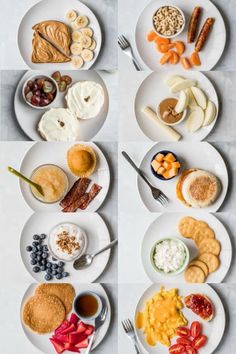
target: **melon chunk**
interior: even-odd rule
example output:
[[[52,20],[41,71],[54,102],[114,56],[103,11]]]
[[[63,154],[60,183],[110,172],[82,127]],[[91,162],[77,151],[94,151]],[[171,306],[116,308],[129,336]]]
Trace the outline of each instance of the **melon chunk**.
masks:
[[[161,168],[161,163],[154,159],[151,164],[155,172],[156,171],[157,172],[159,168],[160,166]]]
[[[160,153],[158,153],[155,158],[155,160],[159,161],[157,162],[162,162],[164,158],[164,155]]]
[[[163,166],[166,170],[170,170],[171,168],[171,163],[166,161],[163,162]]]
[[[166,171],[166,169],[165,168],[161,166],[158,170],[157,173],[161,175],[163,175]]]
[[[176,161],[176,160],[175,156],[171,153],[168,153],[164,158],[163,160],[170,162],[172,162]]]

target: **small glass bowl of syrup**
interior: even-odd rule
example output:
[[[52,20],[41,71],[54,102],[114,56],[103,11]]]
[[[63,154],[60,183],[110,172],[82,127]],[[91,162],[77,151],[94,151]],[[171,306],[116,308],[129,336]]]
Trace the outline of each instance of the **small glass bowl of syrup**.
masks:
[[[74,310],[74,312],[78,315],[80,319],[85,321],[89,321],[93,320],[99,316],[101,312],[103,307],[101,298],[95,293],[91,291],[87,291],[79,294],[74,300],[73,306]]]

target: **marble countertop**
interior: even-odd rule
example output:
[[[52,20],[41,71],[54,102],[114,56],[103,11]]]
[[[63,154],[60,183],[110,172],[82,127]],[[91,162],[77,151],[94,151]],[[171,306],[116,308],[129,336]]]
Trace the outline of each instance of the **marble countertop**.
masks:
[[[120,354],[124,353],[135,354],[135,350],[131,342],[125,334],[120,324],[121,321],[127,318],[132,318],[135,310],[135,306],[138,300],[148,285],[143,283],[144,284],[120,284],[119,287],[119,330],[118,334],[119,352]],[[235,310],[234,310],[236,298],[236,284],[224,284],[222,285],[214,285],[213,287],[216,291],[220,297],[223,303],[226,314],[226,327],[224,335],[222,340],[218,347],[214,352],[214,354],[226,354],[235,352],[235,341],[236,321]],[[213,354],[212,352],[207,354]]]
[[[227,30],[227,42],[225,50],[223,55],[220,60],[215,67],[214,70],[236,70],[236,17],[231,15],[235,13],[235,0],[230,0],[226,2],[221,0],[211,0],[218,8],[221,12],[224,18]],[[135,40],[135,29],[138,17],[147,4],[147,0],[139,0],[138,2],[135,0],[129,0],[128,2],[125,0],[119,0],[119,17],[118,22],[119,34],[123,34],[126,35],[132,46],[135,55],[144,70],[146,68],[139,55],[136,49]],[[119,49],[118,56],[119,68],[127,72],[132,71],[136,71],[130,59]]]
[[[210,80],[213,84],[218,95],[220,108],[218,117],[215,126],[209,135],[204,140],[215,142],[214,141],[220,142],[223,141],[235,141],[236,137],[236,126],[234,116],[234,112],[236,112],[236,96],[231,93],[234,92],[236,85],[236,71],[212,71],[204,73]],[[150,138],[146,137],[139,127],[135,116],[134,107],[135,97],[138,89],[142,82],[151,73],[147,72],[128,71],[130,72],[121,71],[119,75],[119,97],[120,101],[119,132],[119,141],[134,141],[141,142],[150,141]]]
[[[0,46],[1,50],[0,65],[0,69],[26,69],[27,67],[22,58],[18,49],[17,40],[17,33],[21,20],[29,8],[30,8],[38,2],[37,0],[26,0],[22,1],[12,0],[4,3],[4,5],[1,10],[0,19]],[[114,70],[117,66],[117,0],[85,0],[81,1],[92,10],[96,16],[100,24],[104,40],[102,49],[100,54],[93,67],[97,69]]]
[[[21,70],[4,70],[0,72],[0,140],[7,141],[25,141],[30,139],[23,132],[16,119],[14,108],[14,96],[17,85],[25,71]],[[117,111],[118,104],[117,103],[117,92],[118,72],[109,73],[104,71],[98,71],[99,75],[103,78],[107,87],[109,95],[109,110],[107,118],[102,128],[94,138],[97,141],[117,141],[117,128],[118,124],[117,119],[118,114]]]

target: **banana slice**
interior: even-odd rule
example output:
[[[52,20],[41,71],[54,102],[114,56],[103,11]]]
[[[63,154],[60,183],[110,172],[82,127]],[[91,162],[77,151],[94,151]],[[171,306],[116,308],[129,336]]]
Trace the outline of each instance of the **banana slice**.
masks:
[[[83,66],[84,62],[82,58],[83,57],[77,56],[76,56],[72,58],[72,65],[77,69],[81,68]]]
[[[73,31],[72,34],[72,41],[75,42],[80,42],[83,36],[83,34],[79,31]]]
[[[88,48],[93,51],[93,49],[94,51],[97,45],[96,41],[93,39],[92,42],[91,46]]]
[[[82,59],[86,62],[88,62],[92,60],[94,55],[93,53],[94,52],[89,49],[84,49],[81,54]]]
[[[66,14],[66,19],[71,22],[75,21],[76,17],[77,19],[77,14],[75,10],[69,10]]]
[[[83,49],[83,45],[82,47],[81,43],[73,43],[70,48],[72,54],[75,55],[80,55]]]
[[[82,34],[86,36],[92,37],[93,35],[93,30],[91,28],[87,27],[82,29],[81,30]]]
[[[89,19],[85,16],[78,16],[75,20],[73,24],[75,29],[79,29],[84,28],[88,25],[89,21]]]
[[[82,46],[82,47],[86,49],[90,47],[92,43],[92,39],[88,36],[83,36],[81,39],[80,43]]]

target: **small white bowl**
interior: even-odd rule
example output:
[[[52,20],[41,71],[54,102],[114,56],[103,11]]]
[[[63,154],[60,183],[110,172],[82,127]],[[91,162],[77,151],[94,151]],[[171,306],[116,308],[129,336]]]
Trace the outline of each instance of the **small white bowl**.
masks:
[[[186,19],[184,14],[182,10],[178,7],[174,5],[170,4],[166,5],[163,5],[158,8],[155,12],[152,17],[152,22],[154,31],[158,34],[159,37],[171,39],[172,38],[174,38],[180,35],[183,31],[185,27],[186,23]],[[154,23],[153,18],[159,9],[160,9],[167,6],[169,6],[174,8],[178,10],[180,13],[183,19],[183,23],[181,28],[180,31],[173,35],[167,36],[162,34],[157,31],[155,26]]]
[[[170,126],[174,126],[179,124],[184,121],[185,117],[186,119],[187,111],[187,107],[183,112],[182,118],[178,121],[174,123],[168,123],[164,121],[161,117],[160,112],[160,103],[164,100],[166,99],[164,99],[160,101],[157,107],[157,110],[156,111],[158,119],[164,124]],[[179,100],[175,97],[166,97],[169,98],[173,98]]]
[[[58,92],[58,87],[57,82],[51,77],[46,75],[42,75],[38,74],[40,75],[34,75],[28,78],[25,82],[22,88],[22,95],[25,102],[26,103],[32,108],[34,108],[40,110],[44,110],[50,107],[54,102],[57,96]],[[34,81],[35,79],[39,79],[42,78],[52,82],[55,85],[56,89],[55,96],[52,102],[45,106],[36,106],[32,104],[28,101],[26,100],[25,93],[25,89],[29,81]]]
[[[85,322],[94,320],[100,315],[103,308],[103,304],[101,299],[100,296],[95,293],[91,291],[84,291],[76,296],[73,303],[73,312],[75,312],[80,319]],[[88,317],[84,317],[79,314],[76,309],[76,303],[79,298],[85,295],[90,295],[92,296],[97,300],[98,306],[97,312],[92,316]]]

